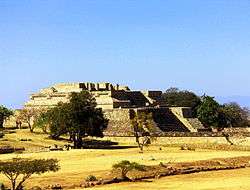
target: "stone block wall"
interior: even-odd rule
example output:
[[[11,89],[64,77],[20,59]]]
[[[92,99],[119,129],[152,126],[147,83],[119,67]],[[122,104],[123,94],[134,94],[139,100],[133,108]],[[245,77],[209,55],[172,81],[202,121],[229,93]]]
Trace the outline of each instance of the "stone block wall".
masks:
[[[154,121],[157,125],[157,127],[161,129],[162,132],[169,132],[174,131],[185,132],[189,132],[190,130],[175,116],[169,108],[159,108],[149,107],[147,108],[142,108],[134,109],[138,112],[141,112],[152,113]]]
[[[78,83],[58,83],[60,84],[55,84],[53,87],[57,90],[55,91],[67,93],[72,92],[79,92],[81,91],[80,86],[80,84]]]
[[[93,91],[92,93],[96,100],[97,106],[98,108],[107,109],[112,109],[113,107],[113,100],[111,96],[111,91]]]
[[[130,108],[126,109],[127,108],[123,108],[119,109],[114,109],[104,110],[104,114],[107,119],[109,119],[108,127],[107,128],[104,133],[105,136],[129,136],[133,135],[133,129],[131,125],[131,116],[132,112],[139,112],[152,113],[153,118],[154,122],[156,125],[156,129],[157,133],[162,134],[164,134],[164,132],[172,132],[176,131],[183,132],[189,132],[189,129],[173,114],[169,108],[133,108],[135,109]]]
[[[158,145],[177,144],[181,144],[179,145],[186,144],[215,144],[213,145],[222,144],[229,144],[225,137],[158,137],[151,143],[154,145]],[[116,142],[128,144],[136,144],[135,137],[104,137],[105,140],[110,140]],[[246,137],[244,142],[242,142],[238,145],[242,145],[249,146],[250,144],[250,137]]]
[[[52,95],[54,96],[46,95],[48,96],[38,97],[35,96],[31,98],[25,105],[25,107],[52,107],[56,105],[60,102],[61,102],[65,103],[69,101],[68,96],[66,95],[58,95],[56,96]]]
[[[188,107],[171,107],[170,109],[177,114],[184,118],[192,118],[192,112],[190,108]]]
[[[110,120],[109,121],[108,126],[104,133],[105,136],[124,136],[133,135],[133,131],[132,129],[130,117],[131,110],[129,109],[111,109],[109,110],[105,110],[104,113],[105,117]]]

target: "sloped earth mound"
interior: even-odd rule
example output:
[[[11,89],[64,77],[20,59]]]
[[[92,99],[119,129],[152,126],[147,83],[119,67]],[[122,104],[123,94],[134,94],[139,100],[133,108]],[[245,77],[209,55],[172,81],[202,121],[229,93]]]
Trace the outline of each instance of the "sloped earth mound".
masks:
[[[250,167],[250,156],[242,156],[244,157],[224,158],[220,158],[190,162],[166,163],[168,164],[160,163],[159,165],[151,166],[145,166],[145,171],[132,171],[127,174],[131,182],[140,181],[147,179],[158,178],[166,176],[186,174],[201,172],[221,170],[229,170],[243,168]],[[101,179],[95,181],[89,182],[84,181],[80,186],[84,188],[91,187],[98,185],[102,185],[123,182],[128,180],[122,179],[117,170],[112,170],[109,175],[105,176]]]

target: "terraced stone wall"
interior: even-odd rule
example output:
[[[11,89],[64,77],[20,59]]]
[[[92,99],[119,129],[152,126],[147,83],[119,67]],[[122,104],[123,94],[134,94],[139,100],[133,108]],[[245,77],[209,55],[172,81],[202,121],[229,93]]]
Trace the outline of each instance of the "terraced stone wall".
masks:
[[[157,129],[157,133],[162,134],[164,134],[164,132],[172,132],[176,131],[181,132],[189,132],[188,128],[181,122],[179,120],[171,111],[169,108],[127,108],[129,109],[124,108],[122,109],[116,109],[104,110],[105,117],[110,120],[109,121],[108,126],[104,133],[105,136],[130,136],[134,134],[133,131],[131,124],[131,118],[132,112],[139,112],[152,113],[154,122],[155,122]]]
[[[229,144],[225,137],[157,137],[152,143],[152,144],[159,145],[178,144],[215,144],[213,145],[222,144]],[[124,143],[130,143],[132,144],[136,142],[135,139],[135,137],[104,137],[105,140],[110,140],[115,142]],[[244,140],[239,142],[239,140],[235,139],[233,140],[236,145],[242,145],[249,146],[250,144],[250,137],[246,137]]]
[[[131,124],[130,115],[132,110],[128,109],[111,109],[109,110],[105,110],[104,113],[106,118],[109,119],[108,127],[107,128],[104,133],[105,136],[125,136],[132,135],[133,133],[132,127]]]

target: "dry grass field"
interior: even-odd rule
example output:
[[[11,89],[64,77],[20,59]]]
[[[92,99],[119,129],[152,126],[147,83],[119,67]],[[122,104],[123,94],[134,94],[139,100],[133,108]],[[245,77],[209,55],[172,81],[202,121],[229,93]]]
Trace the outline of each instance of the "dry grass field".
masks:
[[[154,180],[150,182],[124,183],[108,185],[96,187],[90,189],[97,190],[128,190],[126,189],[133,190],[146,190],[150,189],[155,190],[250,190],[250,168],[246,169],[229,170],[219,171],[203,172],[199,173],[182,175],[174,176],[164,177],[160,179]]]
[[[149,146],[142,155],[137,148],[117,149],[111,150],[113,149],[89,149],[62,151],[50,152],[38,152],[43,146],[47,146],[55,144],[62,145],[66,142],[60,142],[47,139],[46,135],[36,134],[31,135],[25,129],[12,134],[8,134],[4,137],[9,141],[4,141],[0,140],[0,144],[9,142],[13,144],[17,143],[20,146],[24,146],[30,150],[25,152],[22,154],[4,154],[0,155],[0,159],[3,160],[9,159],[14,157],[35,158],[55,158],[60,160],[61,169],[55,173],[49,173],[39,176],[34,176],[25,184],[28,188],[36,185],[43,186],[54,184],[61,184],[67,189],[79,188],[79,184],[89,175],[104,176],[108,174],[114,163],[124,160],[134,161],[146,165],[156,165],[160,163],[177,162],[187,161],[204,160],[214,158],[223,158],[241,156],[250,156],[250,151],[229,151],[211,150],[197,149],[194,151],[182,150],[178,147],[164,147],[160,151],[158,146]],[[174,190],[182,189],[189,190],[193,189],[202,190],[217,189],[221,190],[232,189],[250,189],[250,168],[233,170],[204,172],[192,174],[166,177],[150,182],[122,183],[102,186],[93,188],[94,189],[112,190],[127,189],[135,190],[148,189],[167,189]],[[27,138],[27,136],[32,139],[32,141],[26,142],[20,142],[17,138]],[[0,181],[7,182],[4,176],[0,175]]]

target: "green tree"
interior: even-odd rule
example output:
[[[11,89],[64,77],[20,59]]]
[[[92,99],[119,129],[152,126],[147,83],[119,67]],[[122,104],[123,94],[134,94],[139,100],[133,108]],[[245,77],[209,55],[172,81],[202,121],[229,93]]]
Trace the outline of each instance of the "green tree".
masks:
[[[50,135],[53,139],[58,139],[61,135],[66,134],[67,134],[67,126],[69,127],[71,124],[70,118],[70,114],[68,111],[68,105],[64,103],[59,103],[57,106],[49,110],[43,114],[42,114],[35,120],[34,125],[37,126],[39,125],[43,130],[44,131],[46,131],[48,127],[49,129],[49,131],[48,131]]]
[[[13,111],[1,105],[0,106],[0,129],[4,128],[3,127],[4,120],[8,118],[9,116],[13,115]]]
[[[104,116],[102,111],[100,108],[96,108],[96,102],[94,97],[87,91],[83,91],[79,93],[72,93],[70,97],[70,101],[67,103],[60,103],[55,107],[49,110],[45,113],[39,118],[37,119],[36,124],[40,122],[43,126],[45,125],[49,125],[50,131],[52,138],[59,138],[62,134],[67,134],[70,136],[70,140],[74,142],[74,148],[82,148],[82,138],[88,136],[93,136],[102,137],[103,135],[102,131],[107,127],[108,120]]]
[[[201,100],[199,96],[198,96],[194,93],[190,91],[184,90],[180,90],[177,88],[172,88],[174,87],[167,89],[165,93],[163,93],[163,98],[164,98],[167,105],[167,106],[172,107],[191,107],[193,111],[193,114],[196,115],[196,110],[199,105],[201,102]]]
[[[44,133],[48,134],[49,132],[49,126],[50,128],[48,121],[49,119],[48,118],[49,114],[45,111],[43,112],[38,116],[40,117],[37,117],[34,121],[34,128],[41,128]]]
[[[49,171],[55,172],[59,170],[58,160],[52,159],[37,159],[33,160],[16,158],[10,161],[0,161],[0,172],[4,175],[10,180],[11,184],[11,189],[14,190],[21,190],[23,186],[23,183],[28,179],[34,174],[38,174],[38,175],[42,174],[46,172],[51,172]]]
[[[152,139],[153,139],[152,134],[156,133],[156,124],[154,123],[152,113],[148,113],[137,111],[139,112],[134,112],[133,116],[132,114],[131,124],[133,129],[134,135],[136,139],[136,142],[141,152],[142,150],[143,152],[143,147],[150,144]]]
[[[249,111],[247,108],[243,108],[238,104],[234,102],[230,102],[232,103],[223,104],[221,107],[221,111],[224,123],[224,127],[246,127],[248,124],[248,119]]]
[[[145,170],[145,166],[143,165],[141,165],[135,162],[131,162],[126,160],[124,160],[118,163],[113,165],[113,169],[119,169],[121,173],[121,176],[123,180],[131,181],[131,180],[127,175],[129,171],[134,170],[144,171]]]
[[[197,116],[200,121],[204,124],[204,126],[208,127],[213,126],[213,127],[217,127],[219,126],[220,114],[220,107],[219,103],[217,103],[214,99],[214,97],[207,96],[203,96],[202,99],[202,101],[200,105],[197,110]]]

